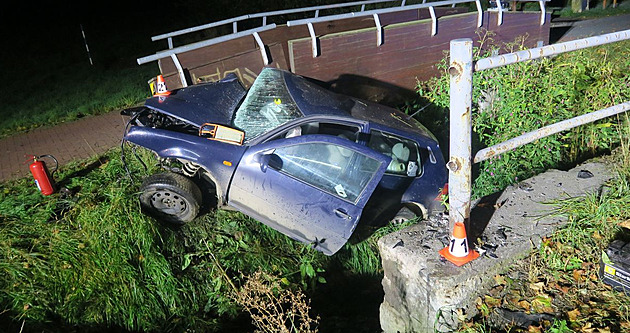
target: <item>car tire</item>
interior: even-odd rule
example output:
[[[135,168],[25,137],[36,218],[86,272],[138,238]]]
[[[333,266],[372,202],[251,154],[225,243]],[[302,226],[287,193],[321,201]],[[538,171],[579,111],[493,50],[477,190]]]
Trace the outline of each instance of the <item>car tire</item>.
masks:
[[[198,186],[190,179],[184,176],[173,173],[162,173],[148,176],[141,186],[140,202],[142,207],[145,212],[159,220],[177,225],[181,225],[191,221],[198,215],[202,198],[201,192]]]
[[[395,225],[399,225],[405,223],[418,217],[412,210],[406,207],[402,207],[398,212],[391,220],[390,222]]]

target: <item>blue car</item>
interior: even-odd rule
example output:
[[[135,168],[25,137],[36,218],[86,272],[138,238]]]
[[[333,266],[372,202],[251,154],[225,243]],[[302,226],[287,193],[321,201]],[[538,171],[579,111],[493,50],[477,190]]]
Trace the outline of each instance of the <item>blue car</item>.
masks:
[[[283,70],[264,68],[249,90],[244,89],[235,76],[213,83],[195,85],[150,98],[140,107],[122,111],[131,117],[123,140],[154,151],[167,172],[146,177],[141,187],[140,201],[144,211],[163,221],[180,224],[193,220],[204,207],[215,200],[219,208],[237,210],[301,242],[310,244],[327,255],[333,255],[347,242],[359,224],[369,224],[426,216],[443,208],[439,197],[447,182],[447,173],[439,145],[435,137],[419,122],[403,113],[385,106],[334,93],[311,80]]]

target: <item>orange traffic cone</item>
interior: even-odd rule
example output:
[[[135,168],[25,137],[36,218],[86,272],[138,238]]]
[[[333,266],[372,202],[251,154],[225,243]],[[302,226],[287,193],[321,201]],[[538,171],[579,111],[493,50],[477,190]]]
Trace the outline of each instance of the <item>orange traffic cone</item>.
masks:
[[[162,75],[158,75],[157,77],[156,88],[157,88],[155,93],[154,96],[166,96],[170,95],[171,92],[167,90],[167,88],[164,79]]]
[[[465,227],[462,222],[456,222],[454,226],[453,232],[449,246],[446,247],[439,251],[439,254],[451,262],[458,266],[461,266],[479,257],[479,253],[473,250],[470,250],[468,244]]]

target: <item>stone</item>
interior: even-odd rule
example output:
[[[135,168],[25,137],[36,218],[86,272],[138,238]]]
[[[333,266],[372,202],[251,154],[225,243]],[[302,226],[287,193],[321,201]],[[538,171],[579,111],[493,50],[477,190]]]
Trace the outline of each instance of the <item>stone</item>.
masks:
[[[553,213],[554,207],[550,202],[557,200],[584,195],[588,193],[599,193],[604,185],[614,174],[603,162],[589,162],[568,171],[551,170],[509,187],[501,193],[479,200],[471,213],[471,225],[466,226],[469,241],[483,256],[459,268],[440,257],[437,252],[448,244],[450,236],[449,224],[446,216],[436,216],[383,237],[378,241],[384,272],[382,283],[385,295],[380,308],[380,322],[383,332],[418,332],[453,331],[464,320],[477,314],[475,303],[476,298],[495,285],[494,276],[503,272],[517,260],[523,258],[540,245],[542,239],[549,236],[566,223],[567,218]],[[594,176],[579,179],[578,172],[586,169]]]

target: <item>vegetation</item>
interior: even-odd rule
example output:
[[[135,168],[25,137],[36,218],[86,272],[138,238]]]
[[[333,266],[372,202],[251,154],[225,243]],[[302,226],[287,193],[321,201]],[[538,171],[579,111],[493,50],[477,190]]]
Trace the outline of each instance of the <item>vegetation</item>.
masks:
[[[564,18],[579,19],[587,19],[627,14],[630,14],[630,2],[617,0],[617,6],[613,8],[613,0],[603,0],[590,3],[590,9],[580,12],[574,12],[571,8],[571,1],[567,2],[567,6],[554,11],[553,14]],[[604,1],[606,1],[606,8],[603,8]]]
[[[489,194],[549,168],[571,167],[587,158],[608,153],[617,147],[607,161],[617,166],[618,178],[612,180],[603,192],[551,203],[557,206],[556,214],[568,218],[568,226],[544,241],[539,250],[504,273],[495,277],[495,287],[476,301],[480,314],[461,328],[461,332],[618,332],[630,330],[630,308],[626,294],[613,291],[599,279],[598,271],[602,252],[613,239],[630,239],[622,227],[630,228],[630,216],[626,210],[630,197],[630,123],[628,115],[620,115],[542,139],[482,163],[477,171],[473,192],[476,197]],[[630,43],[623,42],[554,57],[476,73],[473,81],[474,91],[473,124],[478,148],[495,144],[528,131],[565,119],[628,101],[630,96],[629,62],[625,57],[630,47]],[[419,84],[420,95],[432,102],[435,109],[426,111],[444,117],[444,110],[448,105],[448,75]],[[491,36],[483,35],[480,44],[485,46],[492,45]],[[512,50],[519,47],[519,42],[500,46]],[[447,118],[439,118],[438,126],[445,126]],[[510,320],[504,320],[506,311],[512,316]],[[477,57],[483,51],[476,49]]]
[[[287,332],[322,330],[340,320],[339,315],[327,317],[325,308],[339,309],[330,300],[332,285],[346,277],[359,287],[364,277],[379,281],[382,269],[374,240],[393,229],[383,227],[362,243],[347,246],[331,259],[278,233],[241,214],[223,211],[212,212],[181,228],[172,230],[141,214],[137,199],[138,183],[126,177],[117,148],[102,156],[63,167],[56,176],[71,193],[42,198],[28,178],[0,184],[0,325],[11,331],[87,331],[96,330],[171,331],[249,331],[283,323]],[[609,289],[597,279],[599,253],[630,219],[626,209],[630,195],[630,159],[627,118],[611,118],[548,138],[483,163],[476,172],[475,197],[491,193],[548,168],[566,167],[621,146],[614,155],[620,174],[605,193],[556,203],[560,214],[569,217],[569,226],[544,242],[540,250],[519,265],[496,277],[496,287],[477,301],[481,314],[461,329],[472,332],[505,331],[512,327],[499,327],[489,319],[494,310],[501,307],[532,314],[552,313],[554,318],[521,330],[559,332],[630,331],[628,298]],[[475,77],[475,131],[479,146],[487,146],[550,123],[627,100],[630,93],[628,43],[618,44],[479,73]],[[89,65],[80,40],[70,49],[56,50],[52,61],[32,60],[25,66],[6,69],[9,82],[21,76],[21,84],[3,88],[0,136],[47,124],[52,124],[136,104],[149,94],[145,81],[156,72],[154,65],[138,66],[131,59],[146,54],[137,50],[150,48],[146,34],[133,47],[119,49],[120,45],[136,43],[126,40],[93,48],[95,66]],[[432,127],[437,134],[445,127],[448,80],[444,77],[421,84],[420,95],[434,104],[424,117],[436,119]],[[134,175],[145,172],[137,162],[130,165]],[[240,15],[250,9],[226,5]],[[191,19],[206,23],[199,10]],[[493,47],[517,49],[520,43]],[[483,44],[492,44],[491,36],[482,36]],[[106,58],[99,50],[117,50]],[[347,298],[356,297],[352,290],[344,290]],[[276,7],[291,7],[278,0]],[[9,54],[14,60],[22,55]],[[320,297],[322,289],[330,293]]]
[[[584,197],[572,198],[555,202],[557,214],[568,218],[568,225],[549,238],[545,239],[538,250],[503,274],[495,276],[495,285],[486,295],[482,295],[476,302],[481,315],[463,325],[461,332],[488,332],[492,331],[527,332],[630,332],[630,296],[614,290],[600,280],[600,260],[602,253],[611,241],[617,239],[629,241],[630,215],[626,209],[630,201],[630,124],[625,116],[626,124],[622,133],[622,145],[607,160],[616,166],[618,177],[608,183],[605,191]],[[538,321],[527,323],[497,321],[496,313],[502,309],[532,316]]]
[[[532,61],[475,73],[473,80],[473,130],[477,145],[473,150],[503,142],[508,139],[553,123],[630,100],[630,78],[626,75],[630,69],[630,62],[625,56],[630,49],[630,42],[620,42],[597,48],[592,48],[538,61]],[[538,140],[533,143],[480,163],[473,189],[475,197],[488,195],[549,168],[561,168],[573,165],[585,159],[608,151],[619,144],[621,139],[619,130],[622,124],[618,118],[608,118],[589,125],[581,126],[572,130]],[[448,76],[444,75],[420,84],[419,89],[420,96],[432,103],[431,118],[440,120],[433,126],[443,131],[447,123],[447,114],[443,111],[449,105]],[[485,50],[500,47],[493,44],[492,35],[482,34],[480,41]],[[510,51],[521,49],[522,40],[501,47]],[[444,61],[440,67],[446,69],[447,65]],[[477,56],[481,55],[481,49],[476,49]]]
[[[329,258],[239,213],[223,211],[214,211],[178,229],[167,228],[141,213],[137,199],[138,184],[127,178],[119,155],[121,150],[115,149],[102,157],[64,167],[56,178],[73,193],[42,197],[28,179],[0,184],[0,259],[0,298],[5,322],[12,317],[14,326],[25,321],[26,329],[83,330],[93,327],[132,330],[178,331],[185,329],[212,331],[234,326],[234,330],[250,329],[248,322],[239,317],[244,306],[254,317],[270,319],[260,307],[262,297],[277,297],[274,310],[288,316],[295,315],[285,302],[289,297],[291,305],[298,306],[302,322],[314,330],[313,321],[316,316],[306,318],[308,303],[300,289],[313,294],[316,286],[326,282],[327,267],[343,267],[344,274],[353,275],[358,281],[362,274],[378,275],[379,263],[375,236],[357,245],[348,245],[337,257]],[[138,161],[128,165],[134,174],[144,173]],[[289,332],[303,331],[299,326],[287,325]],[[152,156],[141,154],[147,163]]]

